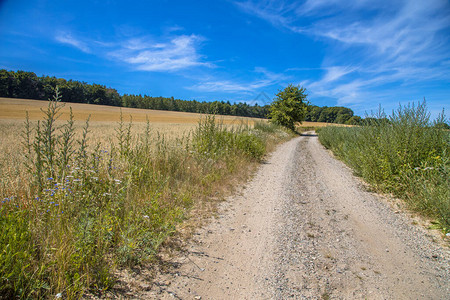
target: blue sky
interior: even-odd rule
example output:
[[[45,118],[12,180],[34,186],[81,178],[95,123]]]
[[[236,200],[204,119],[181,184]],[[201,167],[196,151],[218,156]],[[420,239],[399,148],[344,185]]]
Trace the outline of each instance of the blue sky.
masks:
[[[264,92],[272,99],[275,93],[290,83],[305,86],[312,104],[323,106],[348,106],[361,116],[382,105],[388,113],[400,104],[427,99],[427,104],[434,117],[445,107],[448,115],[450,110],[450,2],[446,0],[375,1],[371,0],[241,1],[216,0],[212,1],[147,1],[81,0],[48,1],[0,0],[0,69],[34,71],[38,76],[47,75],[97,83],[116,88],[121,93],[173,96],[182,99],[243,101],[264,104],[266,97],[257,96]]]

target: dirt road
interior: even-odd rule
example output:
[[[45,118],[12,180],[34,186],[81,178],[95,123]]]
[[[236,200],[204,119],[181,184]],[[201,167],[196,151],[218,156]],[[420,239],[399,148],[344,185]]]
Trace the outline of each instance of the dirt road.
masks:
[[[450,299],[450,254],[448,248],[443,248],[433,241],[425,229],[411,223],[411,219],[404,213],[395,211],[377,195],[367,192],[346,166],[332,157],[319,143],[314,134],[294,139],[280,146],[267,160],[239,195],[231,197],[224,202],[218,216],[196,234],[188,247],[186,256],[176,258],[180,265],[173,273],[159,276],[151,290],[142,294],[141,298],[180,299],[419,299]]]

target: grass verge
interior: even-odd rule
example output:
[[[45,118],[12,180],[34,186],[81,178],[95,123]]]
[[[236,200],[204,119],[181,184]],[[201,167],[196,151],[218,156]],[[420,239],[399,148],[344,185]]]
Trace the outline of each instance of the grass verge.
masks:
[[[443,113],[432,123],[424,101],[416,105],[401,106],[388,117],[381,110],[374,118],[367,118],[366,124],[360,127],[325,127],[318,130],[319,140],[326,147],[330,149],[359,175],[378,190],[384,192],[391,193],[400,198],[404,199],[411,208],[436,220],[436,225],[445,232],[449,232],[450,228],[450,132],[439,127],[447,121]]]

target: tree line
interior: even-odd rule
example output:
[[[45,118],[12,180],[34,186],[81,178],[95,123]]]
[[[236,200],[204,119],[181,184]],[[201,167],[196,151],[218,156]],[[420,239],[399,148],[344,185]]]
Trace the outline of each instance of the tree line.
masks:
[[[328,106],[321,107],[313,105],[309,105],[306,112],[305,121],[317,122],[334,123],[342,124],[355,125],[361,124],[362,118],[353,114],[355,113],[349,108],[343,107],[326,107]]]
[[[70,80],[48,76],[37,76],[34,72],[18,71],[11,71],[0,69],[0,97],[46,100],[52,97],[57,85],[62,96],[61,101],[72,103],[84,103],[146,109],[201,113],[212,113],[222,115],[229,115],[260,118],[268,118],[270,105],[251,105],[241,102],[232,104],[228,101],[212,101],[214,102],[175,99],[174,97],[156,97],[145,95],[119,94],[116,89],[95,83],[91,84],[82,81]],[[308,105],[305,121],[315,121],[320,122],[357,124],[361,119],[354,115],[351,109],[343,107],[321,107]]]

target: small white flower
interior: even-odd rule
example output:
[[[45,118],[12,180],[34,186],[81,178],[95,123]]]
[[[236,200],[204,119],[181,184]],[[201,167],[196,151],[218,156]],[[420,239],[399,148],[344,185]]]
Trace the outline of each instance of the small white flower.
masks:
[[[147,215],[145,215],[142,217],[148,219],[150,217]]]

